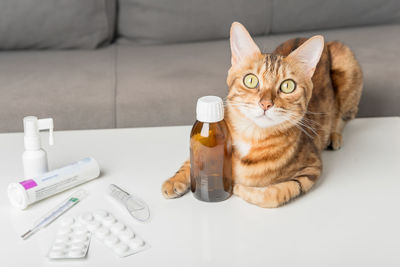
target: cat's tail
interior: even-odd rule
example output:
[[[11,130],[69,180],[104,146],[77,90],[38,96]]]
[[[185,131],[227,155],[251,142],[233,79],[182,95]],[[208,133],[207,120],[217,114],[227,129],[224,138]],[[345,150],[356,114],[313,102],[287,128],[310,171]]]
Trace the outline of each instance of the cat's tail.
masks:
[[[353,119],[357,113],[363,85],[363,77],[360,65],[359,64],[350,48],[340,42],[335,41],[327,43],[327,46],[330,58],[331,66],[331,78],[335,90],[336,106],[336,117],[331,132],[331,145],[333,149],[337,149],[341,147],[342,143],[342,139],[341,134],[344,126],[347,121]]]

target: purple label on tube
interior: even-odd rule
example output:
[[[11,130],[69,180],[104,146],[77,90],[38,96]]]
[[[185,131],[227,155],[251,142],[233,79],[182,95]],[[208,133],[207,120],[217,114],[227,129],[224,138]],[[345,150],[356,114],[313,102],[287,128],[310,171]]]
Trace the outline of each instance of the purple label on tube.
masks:
[[[37,184],[34,180],[31,179],[27,180],[20,182],[20,184],[27,190],[36,186],[37,186]]]

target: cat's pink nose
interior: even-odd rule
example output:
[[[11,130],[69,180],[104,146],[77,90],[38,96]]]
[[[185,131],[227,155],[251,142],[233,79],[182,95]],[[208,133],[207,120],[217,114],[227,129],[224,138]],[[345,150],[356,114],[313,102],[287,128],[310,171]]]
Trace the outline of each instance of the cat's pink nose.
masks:
[[[272,107],[273,105],[272,101],[268,100],[260,100],[259,105],[264,111],[265,111]]]

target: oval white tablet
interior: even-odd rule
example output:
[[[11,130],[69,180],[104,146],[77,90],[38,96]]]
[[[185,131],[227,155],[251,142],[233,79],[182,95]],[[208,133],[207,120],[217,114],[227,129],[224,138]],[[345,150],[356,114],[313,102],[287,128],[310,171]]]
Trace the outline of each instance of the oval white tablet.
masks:
[[[137,237],[133,239],[129,242],[129,247],[134,250],[135,250],[144,246],[145,244],[145,243],[141,238]]]
[[[53,243],[52,249],[57,250],[64,250],[68,248],[68,247],[69,246],[64,243],[55,243],[54,245]]]
[[[58,243],[68,243],[66,242],[70,241],[70,239],[68,235],[59,235],[58,237],[57,235],[55,242]]]
[[[57,233],[57,235],[64,235],[68,234],[72,232],[72,229],[68,227],[63,227],[59,229]]]
[[[109,215],[107,211],[101,210],[99,210],[93,213],[93,214],[95,218],[100,220],[108,216]]]
[[[74,224],[75,220],[74,218],[66,217],[67,218],[63,218],[60,223],[60,224],[62,227],[66,227],[70,226]]]
[[[113,245],[113,249],[117,254],[122,255],[129,250],[129,247],[126,245],[122,243],[120,243],[118,244],[114,246]]]
[[[134,238],[135,235],[133,231],[129,229],[125,229],[125,230],[119,233],[119,237],[122,239],[120,240],[127,241],[131,239]]]
[[[77,249],[84,250],[88,247],[84,244],[86,243],[78,242],[74,242],[76,243],[71,243],[70,248],[73,249]]]
[[[125,225],[119,222],[116,223],[111,226],[111,230],[113,233],[117,233],[124,230],[126,227]]]
[[[83,226],[78,226],[74,228],[74,234],[86,234],[87,232],[87,228]]]
[[[90,222],[89,222],[87,226],[88,230],[93,232],[94,231],[100,227],[102,225],[97,221],[92,221]]]
[[[69,257],[74,257],[74,258],[78,257],[82,257],[84,255],[85,251],[81,249],[73,249],[69,251],[68,254]]]
[[[86,224],[92,221],[93,221],[94,217],[93,217],[92,213],[88,212],[83,214],[79,217],[79,218],[82,223]]]
[[[57,258],[62,257],[65,255],[65,252],[61,250],[51,250],[49,254],[49,257],[53,258]]]
[[[113,235],[106,237],[104,241],[105,242],[105,246],[106,245],[109,247],[111,247],[115,245],[119,242],[119,238],[114,235]]]
[[[111,216],[104,217],[102,220],[102,221],[105,226],[109,226],[115,223],[116,223],[116,219],[113,216],[109,215]]]
[[[74,235],[72,238],[72,242],[83,242],[88,240],[88,236],[85,234],[81,234],[77,235]]]
[[[108,228],[104,227],[101,227],[97,229],[95,233],[96,237],[100,238],[98,239],[102,239],[105,238],[108,234],[109,236],[110,232]]]

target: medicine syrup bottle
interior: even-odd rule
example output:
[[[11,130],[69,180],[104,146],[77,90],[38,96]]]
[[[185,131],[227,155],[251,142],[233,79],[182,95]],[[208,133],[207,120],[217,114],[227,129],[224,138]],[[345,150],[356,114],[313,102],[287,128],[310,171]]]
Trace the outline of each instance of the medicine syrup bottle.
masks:
[[[191,190],[197,199],[208,202],[217,202],[225,200],[232,195],[232,143],[228,128],[224,120],[224,108],[222,99],[216,96],[206,96],[198,99],[196,111],[197,119],[191,131],[190,144],[190,167]]]

